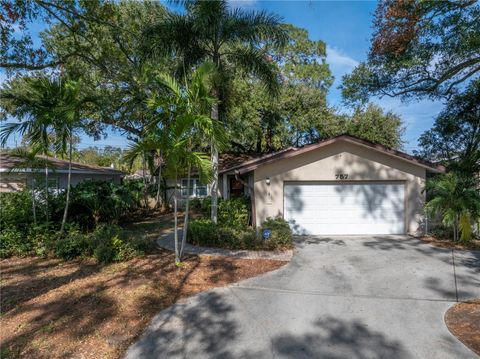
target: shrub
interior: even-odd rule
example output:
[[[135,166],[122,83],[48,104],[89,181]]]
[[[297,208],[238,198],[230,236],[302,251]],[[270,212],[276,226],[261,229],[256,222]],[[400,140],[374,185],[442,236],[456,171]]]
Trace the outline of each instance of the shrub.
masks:
[[[249,225],[250,213],[250,199],[247,197],[241,197],[237,198],[225,199],[220,198],[218,204],[218,223],[220,226],[227,227],[244,228]],[[209,197],[199,199],[192,199],[190,203],[192,210],[198,212],[208,219],[210,217],[211,209],[211,198]]]
[[[93,243],[94,247],[93,254],[98,261],[102,263],[107,263],[117,261],[127,260],[134,257],[139,256],[151,251],[156,245],[145,237],[125,238],[121,238],[120,233],[120,227],[113,225],[108,225],[104,224],[97,227],[93,234]]]
[[[222,248],[235,249],[261,249],[262,243],[259,239],[255,230],[251,228],[238,229],[234,228],[224,227],[220,227],[217,232],[218,242]]]
[[[197,219],[199,220],[190,221],[188,228],[187,238],[189,239],[189,242],[195,245],[206,246],[217,246],[217,226],[209,219]]]
[[[221,226],[230,227],[241,228],[245,228],[249,223],[250,213],[249,208],[250,206],[249,199],[245,197],[241,197],[239,198],[234,198],[220,201],[218,209],[218,222]]]
[[[272,249],[291,248],[293,245],[292,232],[289,226],[288,222],[283,219],[278,217],[279,218],[267,218],[262,224],[259,235],[261,236],[263,234],[263,230],[268,229],[272,232],[269,239],[265,240],[265,244],[268,249]]]
[[[58,257],[69,260],[81,256],[88,256],[92,255],[93,249],[93,244],[90,236],[82,233],[74,229],[69,231],[67,235],[62,239],[57,241],[56,244],[55,253]]]
[[[139,206],[142,195],[143,184],[141,185],[135,181],[128,181],[123,185],[115,184],[111,182],[83,182],[72,188],[69,212],[69,217],[85,228],[93,228],[99,223],[113,223],[118,221],[121,217]]]
[[[4,258],[16,255],[23,255],[28,253],[32,248],[31,244],[28,240],[24,233],[20,232],[15,228],[4,228],[0,233],[0,257]]]
[[[31,227],[28,231],[27,237],[29,242],[32,244],[32,248],[36,255],[41,256],[47,256],[50,252],[54,252],[56,243],[60,235],[51,225],[47,224],[39,224],[39,225]]]
[[[209,195],[208,197],[200,198],[195,198],[191,199],[190,204],[190,208],[194,211],[198,213],[199,213],[205,217],[209,217],[211,212],[211,198]]]
[[[250,227],[239,228],[216,225],[209,219],[202,219],[191,221],[188,230],[188,239],[189,243],[200,246],[215,247],[231,249],[250,249],[255,250],[262,249],[266,249],[270,250],[291,248],[293,244],[292,239],[292,233],[287,222],[282,219],[274,219],[268,218],[258,231]],[[263,240],[262,235],[262,231],[268,228],[271,232],[271,237],[267,240]]]
[[[16,228],[23,232],[33,223],[32,204],[31,192],[24,190],[26,191],[4,193],[0,193],[0,232],[7,228]],[[40,215],[40,209],[37,210],[37,215]]]

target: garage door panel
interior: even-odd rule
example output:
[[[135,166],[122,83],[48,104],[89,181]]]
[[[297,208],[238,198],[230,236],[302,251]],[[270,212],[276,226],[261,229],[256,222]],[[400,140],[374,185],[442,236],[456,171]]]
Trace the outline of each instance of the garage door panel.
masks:
[[[359,183],[357,184],[286,184],[284,190],[284,216],[296,234],[404,234],[404,185],[396,183]]]

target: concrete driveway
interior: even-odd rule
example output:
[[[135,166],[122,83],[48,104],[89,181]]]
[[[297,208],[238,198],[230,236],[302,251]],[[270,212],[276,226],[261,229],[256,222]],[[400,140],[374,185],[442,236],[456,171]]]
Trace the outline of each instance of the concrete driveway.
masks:
[[[183,301],[159,313],[140,340],[129,348],[125,358],[349,358],[477,358],[477,356],[450,334],[444,323],[444,315],[447,309],[457,301],[480,296],[480,252],[455,251],[434,247],[413,238],[379,236],[373,237],[297,238],[297,250],[291,263],[279,270],[227,287],[206,292]]]

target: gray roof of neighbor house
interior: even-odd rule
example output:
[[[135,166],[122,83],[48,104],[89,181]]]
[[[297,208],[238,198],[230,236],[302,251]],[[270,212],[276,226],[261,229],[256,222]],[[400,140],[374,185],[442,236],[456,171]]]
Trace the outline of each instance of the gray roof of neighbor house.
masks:
[[[19,156],[12,155],[5,152],[0,152],[0,172],[9,172],[13,170],[16,172],[40,172],[45,170],[42,168],[26,168],[22,165],[23,159]],[[124,172],[108,167],[102,167],[78,163],[79,162],[72,162],[72,173],[83,174],[95,174],[118,175],[125,175]],[[45,156],[38,155],[39,158],[47,160],[49,165],[49,169],[53,172],[62,173],[68,172],[69,165],[69,161]]]
[[[324,147],[339,141],[343,141],[356,144],[409,162],[425,168],[429,171],[437,173],[441,173],[445,172],[445,167],[408,154],[400,151],[389,148],[383,145],[348,135],[340,135],[319,142],[301,147],[292,147],[265,155],[231,166],[225,166],[220,169],[220,173],[235,171],[242,173],[246,173],[255,169],[262,165],[270,163],[279,160],[288,158],[320,148]]]

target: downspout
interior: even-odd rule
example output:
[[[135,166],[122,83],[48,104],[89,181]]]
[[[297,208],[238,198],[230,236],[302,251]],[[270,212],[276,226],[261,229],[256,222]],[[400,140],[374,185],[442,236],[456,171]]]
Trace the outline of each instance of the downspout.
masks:
[[[255,194],[254,187],[240,178],[240,172],[237,170],[235,170],[235,179],[237,180],[249,189],[251,196],[252,216],[252,227],[256,228],[256,213],[255,198]]]

